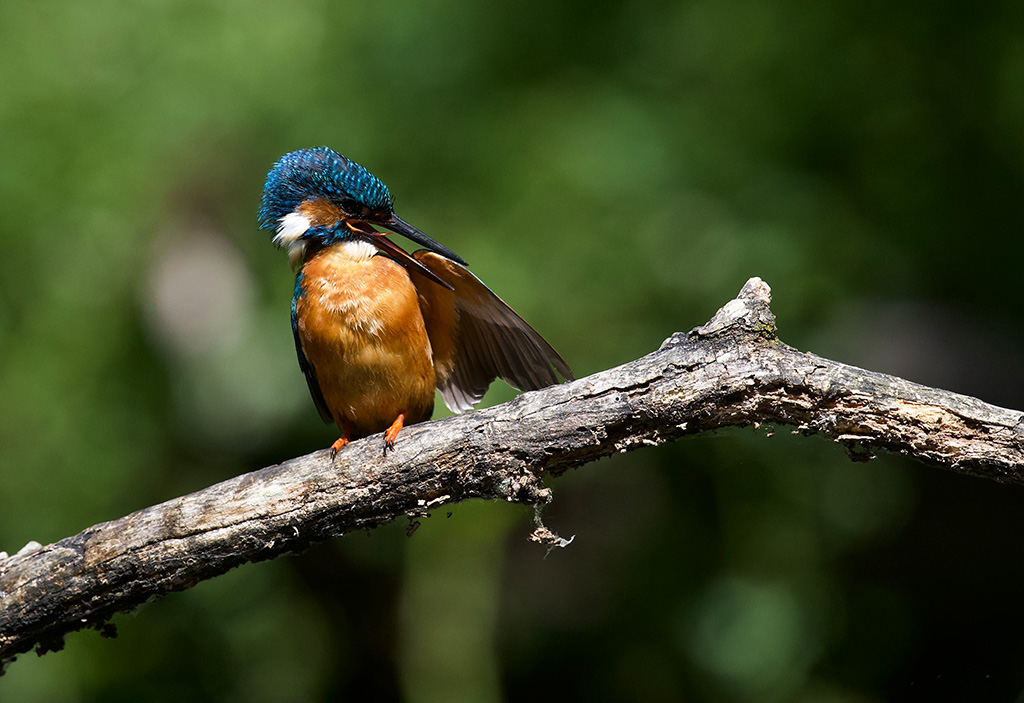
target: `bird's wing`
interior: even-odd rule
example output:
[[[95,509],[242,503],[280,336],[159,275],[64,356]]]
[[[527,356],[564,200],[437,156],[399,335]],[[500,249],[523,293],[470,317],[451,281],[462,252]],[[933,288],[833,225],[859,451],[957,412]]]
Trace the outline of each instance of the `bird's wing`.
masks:
[[[559,383],[554,368],[569,381],[574,378],[569,366],[547,341],[467,269],[452,261],[427,250],[413,252],[413,257],[455,289],[450,291],[410,268],[410,275],[418,292],[428,335],[433,351],[437,386],[448,409],[457,413],[471,410],[480,400],[493,380],[498,376],[518,390],[534,390]]]
[[[297,304],[302,292],[301,284],[302,278],[301,272],[297,277],[291,307],[291,323],[299,366],[306,379],[309,390],[318,412],[325,423],[330,424],[333,419],[328,409],[313,368],[306,357],[302,347],[298,331],[297,312]]]

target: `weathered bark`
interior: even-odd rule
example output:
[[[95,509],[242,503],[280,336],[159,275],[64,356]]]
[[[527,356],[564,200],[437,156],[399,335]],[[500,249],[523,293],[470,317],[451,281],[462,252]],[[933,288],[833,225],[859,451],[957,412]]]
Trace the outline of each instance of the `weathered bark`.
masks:
[[[687,334],[676,333],[653,353],[622,366],[569,383],[520,396],[500,406],[404,429],[394,451],[383,457],[379,435],[351,444],[332,461],[325,450],[265,468],[93,527],[54,544],[29,547],[10,557],[0,554],[0,662],[35,647],[40,652],[61,648],[65,633],[88,627],[102,628],[114,613],[131,609],[154,596],[190,587],[239,565],[302,550],[317,542],[475,496],[541,506],[551,499],[541,480],[603,456],[722,427],[769,423],[795,426],[806,434],[820,433],[847,446],[853,459],[865,459],[881,448],[964,473],[1024,484],[1024,415],[973,399],[842,364],[792,349],[777,340],[767,285],[755,278],[707,324]],[[561,542],[539,523],[532,538],[553,545]]]

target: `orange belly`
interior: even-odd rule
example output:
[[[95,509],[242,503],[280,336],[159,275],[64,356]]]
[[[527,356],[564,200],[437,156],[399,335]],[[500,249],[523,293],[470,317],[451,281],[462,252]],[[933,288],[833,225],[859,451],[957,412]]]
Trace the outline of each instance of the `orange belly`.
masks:
[[[303,353],[314,370],[325,404],[342,432],[350,431],[353,439],[386,430],[401,413],[406,414],[406,424],[428,420],[433,410],[435,378],[431,349],[415,289],[404,268],[382,255],[371,256],[373,249],[343,243],[326,248],[308,259],[301,269],[300,295],[296,302],[296,324]]]

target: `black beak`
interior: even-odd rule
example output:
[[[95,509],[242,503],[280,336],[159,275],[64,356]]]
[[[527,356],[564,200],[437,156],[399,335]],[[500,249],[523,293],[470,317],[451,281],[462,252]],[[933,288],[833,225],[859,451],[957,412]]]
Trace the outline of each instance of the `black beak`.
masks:
[[[378,223],[382,226],[415,242],[434,252],[467,267],[466,262],[452,251],[426,235],[397,216],[392,213],[389,218]]]
[[[343,223],[353,232],[361,234],[369,239],[379,248],[408,269],[414,270],[445,288],[449,290],[454,290],[453,286],[441,278],[430,269],[388,239],[386,233],[378,232],[369,223],[357,220],[347,220]],[[398,218],[393,216],[387,225],[390,229],[396,219],[417,236],[412,236],[404,232],[400,233],[442,255],[457,261],[462,262],[461,258]]]

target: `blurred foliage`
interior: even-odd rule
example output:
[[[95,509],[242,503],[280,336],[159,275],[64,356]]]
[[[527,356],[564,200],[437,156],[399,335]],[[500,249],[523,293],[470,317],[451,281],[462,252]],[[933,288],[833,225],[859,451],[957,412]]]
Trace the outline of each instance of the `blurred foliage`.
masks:
[[[462,0],[350,2],[8,2],[0,8],[0,547],[13,552],[29,540],[54,541],[94,523],[326,445],[336,436],[320,424],[294,359],[287,314],[293,274],[254,222],[263,175],[285,151],[326,143],[367,166],[390,186],[402,216],[458,252],[585,375],[644,355],[671,333],[703,323],[754,274],[773,285],[782,338],[803,349],[1012,407],[1024,407],[1019,291],[1024,177],[1024,5],[1015,3],[665,1],[473,3]],[[542,700],[867,701],[909,699],[1011,700],[1023,687],[1024,569],[1012,545],[1024,526],[1020,490],[947,474],[890,456],[854,465],[836,444],[763,429],[718,434],[602,461],[556,481],[547,523],[576,542],[550,556],[526,541],[529,515],[512,505],[468,504],[433,516],[409,539],[399,524],[320,546],[300,557],[249,566],[116,619],[119,639],[75,633],[62,653],[21,657],[0,681],[0,701]],[[485,403],[512,397],[497,383]]]

